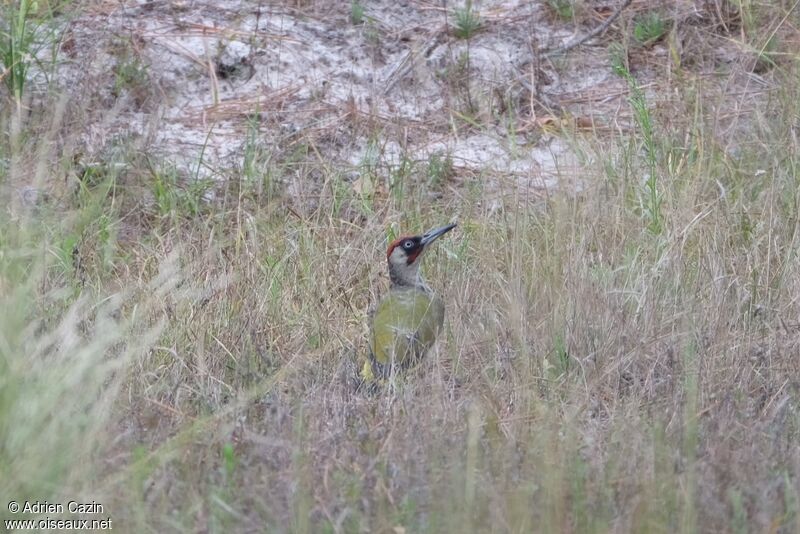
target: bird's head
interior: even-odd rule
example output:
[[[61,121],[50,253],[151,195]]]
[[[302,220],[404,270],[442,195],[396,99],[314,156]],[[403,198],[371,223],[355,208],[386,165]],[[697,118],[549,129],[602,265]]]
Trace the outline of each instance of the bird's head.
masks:
[[[393,241],[387,249],[387,260],[392,284],[410,286],[423,285],[419,272],[420,260],[424,253],[435,240],[456,227],[455,222],[444,226],[433,229],[421,235],[411,236],[403,236]]]

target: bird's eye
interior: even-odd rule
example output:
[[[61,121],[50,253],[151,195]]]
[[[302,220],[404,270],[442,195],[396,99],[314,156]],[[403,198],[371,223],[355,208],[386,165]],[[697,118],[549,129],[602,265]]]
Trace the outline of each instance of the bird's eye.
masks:
[[[406,249],[412,249],[414,246],[414,242],[410,240],[404,242],[403,247]]]

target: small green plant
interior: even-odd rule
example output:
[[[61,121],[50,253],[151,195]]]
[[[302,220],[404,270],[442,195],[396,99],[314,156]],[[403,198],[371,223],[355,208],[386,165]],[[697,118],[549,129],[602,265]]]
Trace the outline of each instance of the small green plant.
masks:
[[[557,333],[553,341],[552,356],[548,360],[546,364],[550,377],[554,379],[565,376],[570,372],[571,364],[571,359],[563,334]]]
[[[4,80],[19,109],[26,80],[27,71],[33,60],[32,45],[33,47],[36,26],[32,24],[29,18],[31,7],[31,0],[22,0],[18,2],[6,3],[2,10],[3,16],[0,20],[0,60],[4,68],[0,74],[0,79]]]
[[[228,442],[223,445],[222,450],[222,459],[226,481],[230,481],[234,474],[238,461],[233,443]]]
[[[761,48],[757,50],[757,56],[753,71],[757,73],[763,73],[770,70],[776,66],[776,52],[778,48],[778,37],[774,34]]]
[[[627,51],[622,43],[616,42],[609,45],[609,53],[612,72],[617,75],[624,78],[628,70]]]
[[[137,58],[118,64],[115,69],[115,91],[118,95],[120,90],[127,86],[140,84],[146,82],[147,77],[146,68]]]
[[[364,16],[365,12],[364,7],[359,1],[355,0],[351,2],[350,19],[351,23],[355,25],[361,25],[364,21]]]
[[[334,216],[339,216],[346,203],[351,197],[352,187],[350,183],[343,179],[342,174],[337,173],[332,176],[330,181],[331,205],[331,214]]]
[[[200,213],[203,203],[203,199],[212,184],[207,180],[197,179],[188,184],[182,184],[178,170],[172,166],[166,166],[160,169],[152,169],[152,191],[159,216],[163,218],[176,217],[193,217]]]
[[[645,94],[623,62],[612,54],[612,67],[615,73],[625,79],[628,84],[630,92],[629,100],[633,113],[634,119],[640,131],[648,170],[644,183],[645,195],[643,201],[643,211],[648,220],[648,228],[652,234],[660,234],[663,230],[663,217],[661,213],[662,197],[659,184],[657,162],[657,148],[655,138],[653,119],[647,104]]]
[[[128,91],[136,100],[140,104],[144,102],[150,85],[150,81],[148,71],[148,65],[145,64],[138,55],[131,53],[128,46],[120,49],[117,62],[113,69],[114,77],[114,87],[113,92],[114,96],[119,96]]]
[[[442,186],[453,173],[453,161],[449,154],[444,154],[440,152],[434,152],[428,157],[427,173],[427,177],[429,185],[435,188]]]
[[[758,28],[758,11],[756,8],[757,3],[752,0],[736,0],[730,4],[732,4],[732,12],[740,21],[745,34],[750,35]]]
[[[360,210],[365,214],[369,214],[373,212],[373,203],[375,199],[376,187],[380,179],[378,174],[379,166],[381,159],[381,148],[377,140],[373,139],[368,142],[368,144],[361,158],[358,172],[359,176],[353,183],[353,189],[360,204]]]
[[[463,101],[463,107],[459,111],[465,114],[473,114],[475,109],[470,89],[470,57],[469,50],[464,50],[452,63],[448,63],[446,67],[438,73],[438,77]]]
[[[472,0],[468,0],[463,8],[457,8],[455,11],[455,27],[454,34],[457,38],[464,39],[469,39],[480,29],[481,25],[480,17],[478,13],[472,9]]]
[[[632,93],[629,100],[634,112],[634,117],[641,131],[649,171],[644,183],[646,193],[644,205],[644,211],[649,221],[648,228],[653,234],[660,234],[663,229],[661,210],[662,198],[659,190],[658,173],[656,162],[656,149],[652,117],[649,111],[644,93],[630,74],[628,80]]]
[[[260,120],[258,112],[247,118],[247,133],[243,149],[243,156],[241,166],[241,173],[242,185],[244,192],[248,193],[269,203],[277,193],[276,182],[273,175],[275,171],[272,159],[273,155],[266,147],[259,135]]]
[[[747,521],[747,512],[743,500],[742,495],[738,488],[731,488],[728,492],[728,497],[730,505],[732,530],[735,534],[745,534],[749,531]]]
[[[407,187],[414,169],[414,165],[412,159],[405,153],[401,155],[397,166],[393,166],[390,170],[388,180],[389,191],[392,193],[398,203],[402,203],[407,197]]]
[[[575,12],[572,0],[547,0],[547,2],[550,7],[559,18],[563,19],[568,20],[573,18]]]
[[[638,18],[635,22],[633,31],[634,39],[643,46],[646,46],[654,43],[664,36],[667,30],[667,24],[661,14],[655,11],[651,11]]]
[[[447,84],[450,88],[455,90],[466,89],[468,85],[469,73],[469,54],[465,51],[458,56],[452,63],[448,63],[442,70],[438,72],[438,77]]]

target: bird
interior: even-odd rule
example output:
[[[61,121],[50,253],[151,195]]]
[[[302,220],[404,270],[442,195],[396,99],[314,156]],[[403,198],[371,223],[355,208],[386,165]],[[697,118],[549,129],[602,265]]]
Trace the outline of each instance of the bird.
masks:
[[[421,259],[433,242],[457,226],[453,223],[430,230],[422,235],[406,235],[392,241],[387,250],[386,256],[391,286],[389,292],[379,302],[370,315],[369,354],[360,374],[363,381],[368,382],[388,379],[396,370],[406,369],[421,359],[434,343],[443,324],[445,308],[441,299],[436,296],[421,276],[420,269]]]

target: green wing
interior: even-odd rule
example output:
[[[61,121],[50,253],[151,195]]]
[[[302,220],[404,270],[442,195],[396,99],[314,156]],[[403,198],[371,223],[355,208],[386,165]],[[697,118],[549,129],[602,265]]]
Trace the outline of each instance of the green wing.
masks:
[[[381,301],[373,315],[371,346],[373,356],[378,363],[385,365],[393,362],[402,366],[410,363],[421,356],[432,346],[443,323],[444,309],[442,302],[435,296],[419,290],[394,291]]]

